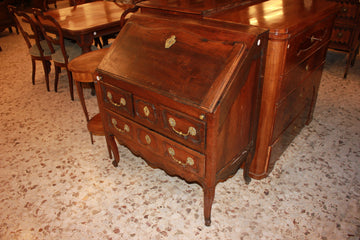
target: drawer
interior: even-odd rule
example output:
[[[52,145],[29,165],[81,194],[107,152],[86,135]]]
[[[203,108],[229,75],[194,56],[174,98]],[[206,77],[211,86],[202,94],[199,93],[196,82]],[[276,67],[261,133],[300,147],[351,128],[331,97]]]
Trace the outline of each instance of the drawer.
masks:
[[[108,85],[104,83],[101,83],[101,88],[105,107],[115,112],[128,115],[133,116],[133,107],[132,94],[126,91],[119,88]]]
[[[296,65],[301,62],[312,54],[320,47],[323,45],[325,45],[330,38],[331,34],[332,21],[331,23],[332,18],[327,18],[297,35],[289,40],[287,53],[286,57],[286,61],[285,72],[287,72]]]
[[[355,21],[357,13],[359,6],[355,4],[347,3],[343,3],[342,2],[340,11],[338,12],[337,19],[344,19],[352,21]]]
[[[344,25],[335,25],[332,32],[331,39],[331,46],[344,46],[348,48],[347,46],[350,46],[351,41],[353,32],[354,30],[352,27]]]
[[[325,62],[327,48],[328,47],[324,46],[311,56],[296,66],[290,71],[288,73],[281,77],[281,81],[279,93],[277,101],[278,103],[280,102],[300,85],[303,80],[307,75],[311,74],[312,71]]]
[[[290,95],[286,97],[286,99],[276,106],[276,114],[274,128],[272,138],[272,142],[276,140],[280,135],[299,115],[304,110],[306,106],[310,105],[312,100],[313,94],[313,82],[311,77],[309,77],[304,79],[300,86],[293,91]]]
[[[195,119],[185,114],[178,112],[174,110],[163,107],[161,109],[163,121],[162,121],[164,133],[171,138],[179,141],[189,146],[194,148],[199,151],[205,150],[205,123],[197,119]]]
[[[205,169],[205,156],[202,154],[178,143],[141,125],[116,114],[110,111],[106,111],[106,119],[110,132],[116,136],[120,141],[137,153],[141,153],[142,156],[154,156],[149,158],[151,164],[158,166],[161,165],[161,168],[176,175],[180,176],[190,181],[194,179],[193,173],[198,177],[203,177]]]
[[[140,98],[136,96],[134,96],[134,103],[135,117],[140,121],[146,123],[144,124],[156,125],[158,122],[158,112],[155,105],[146,100]]]

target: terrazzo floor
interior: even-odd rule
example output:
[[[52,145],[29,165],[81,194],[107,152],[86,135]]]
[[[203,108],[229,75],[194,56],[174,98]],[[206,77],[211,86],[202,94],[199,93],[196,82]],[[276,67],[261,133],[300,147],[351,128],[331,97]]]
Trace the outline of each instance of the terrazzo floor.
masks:
[[[233,177],[217,185],[215,198],[212,210],[212,226],[204,227],[203,214],[203,193],[200,185],[187,183],[176,177],[170,177],[161,170],[152,168],[125,148],[120,146],[121,161],[117,169],[112,166],[103,137],[95,137],[95,142],[92,146],[78,98],[71,102],[65,71],[61,76],[58,93],[53,90],[54,71],[50,72],[51,91],[47,93],[41,64],[37,64],[36,85],[31,85],[31,62],[22,36],[5,32],[0,34],[1,53],[0,80],[0,240],[65,239],[172,239],[232,239],[283,239],[360,240],[360,93],[360,57],[350,70],[347,79],[342,78],[345,60],[345,54],[329,51],[322,79],[313,121],[305,127],[280,158],[271,174],[263,180],[254,180],[248,185],[243,184],[242,169]],[[86,89],[86,100],[92,113],[98,112],[96,98]]]

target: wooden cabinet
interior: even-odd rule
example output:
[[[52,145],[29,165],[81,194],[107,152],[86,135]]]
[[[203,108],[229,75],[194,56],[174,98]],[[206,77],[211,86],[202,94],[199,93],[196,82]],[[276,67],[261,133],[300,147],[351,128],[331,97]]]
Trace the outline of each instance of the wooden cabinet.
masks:
[[[349,66],[354,64],[356,57],[359,52],[360,40],[360,0],[328,0],[330,1],[337,2],[340,6],[340,10],[335,20],[334,28],[331,36],[331,40],[329,48],[341,51],[347,52],[348,55],[344,74],[344,78],[346,78]]]
[[[284,0],[271,0],[244,7],[239,7],[211,15],[206,17],[222,21],[239,23],[263,27],[270,30],[267,55],[259,125],[255,156],[250,169],[250,176],[257,179],[265,178],[272,170],[276,161],[283,152],[304,126],[312,120],[312,116],[316,101],[321,75],[326,53],[333,27],[335,16],[338,10],[336,4],[323,0],[312,1]]]
[[[216,21],[170,16],[139,14],[132,17],[123,28],[99,66],[96,73],[96,89],[107,140],[115,159],[113,163],[116,167],[120,159],[115,139],[119,143],[128,147],[134,154],[139,155],[147,161],[149,165],[163,169],[169,174],[178,176],[189,182],[195,182],[201,185],[204,191],[204,216],[206,225],[210,225],[210,215],[216,184],[232,176],[245,162],[244,178],[249,182],[248,169],[254,154],[264,68],[263,57],[266,51],[268,32],[261,28],[224,23]]]

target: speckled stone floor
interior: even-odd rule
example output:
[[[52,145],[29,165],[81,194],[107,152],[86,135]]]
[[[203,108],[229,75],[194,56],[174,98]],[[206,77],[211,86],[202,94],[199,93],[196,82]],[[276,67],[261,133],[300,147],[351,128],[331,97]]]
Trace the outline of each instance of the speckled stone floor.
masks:
[[[0,96],[0,240],[63,239],[201,239],[307,239],[334,240],[343,239],[358,240],[360,236],[360,93],[360,57],[346,79],[342,78],[345,60],[344,53],[329,52],[322,80],[313,120],[298,136],[280,158],[271,174],[263,180],[253,180],[249,186],[244,184],[241,170],[233,177],[217,185],[215,199],[212,210],[212,225],[205,228],[203,218],[203,192],[199,185],[186,183],[178,178],[169,176],[160,170],[152,168],[125,148],[120,146],[121,160],[117,169],[112,166],[103,137],[95,137],[95,144],[91,144],[79,100],[70,101],[66,75],[62,73],[58,93],[53,90],[54,71],[51,72],[51,92],[46,91],[42,67],[38,63],[35,86],[31,84],[31,62],[22,36],[6,32],[0,33],[1,59]],[[86,99],[92,113],[98,112],[96,99],[86,90]]]

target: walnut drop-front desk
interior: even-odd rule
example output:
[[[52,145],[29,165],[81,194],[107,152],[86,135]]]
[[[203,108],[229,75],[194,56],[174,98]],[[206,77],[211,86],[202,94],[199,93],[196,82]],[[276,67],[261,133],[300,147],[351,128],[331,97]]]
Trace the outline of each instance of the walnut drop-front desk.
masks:
[[[176,175],[190,182],[196,182],[202,186],[204,193],[204,216],[206,225],[210,225],[210,215],[216,184],[235,174],[242,164],[245,163],[244,178],[249,182],[248,171],[254,153],[263,77],[263,57],[266,51],[268,31],[257,27],[243,26],[208,20],[145,14],[136,14],[127,22],[98,67],[96,75],[96,90],[101,114],[104,126],[106,140],[112,151],[115,159],[113,163],[116,167],[120,159],[115,139],[121,144],[129,148],[133,153],[142,157],[149,165],[163,169],[170,175]]]

